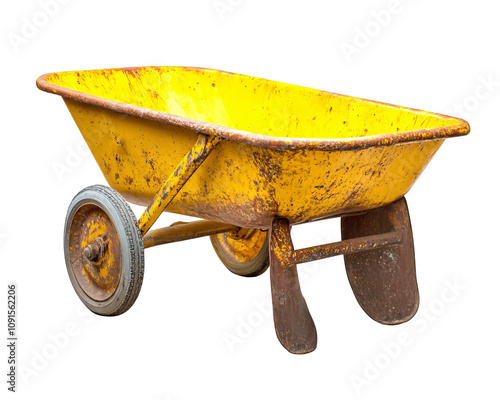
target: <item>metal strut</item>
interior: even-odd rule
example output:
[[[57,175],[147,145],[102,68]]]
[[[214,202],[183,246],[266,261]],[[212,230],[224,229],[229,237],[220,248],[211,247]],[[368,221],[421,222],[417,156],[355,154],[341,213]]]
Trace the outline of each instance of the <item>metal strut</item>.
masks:
[[[233,225],[207,220],[201,220],[187,223],[185,222],[178,222],[168,227],[152,230],[151,230],[143,237],[144,248],[148,248],[164,244],[176,242],[223,233],[237,233],[241,228]]]
[[[317,336],[315,325],[301,291],[296,264],[332,257],[338,255],[360,254],[401,244],[403,239],[401,230],[347,239],[335,243],[331,243],[298,250],[294,250],[290,232],[290,226],[288,220],[281,218],[275,218],[271,226],[270,251],[271,284],[275,327],[278,338],[284,347],[289,351],[296,354],[302,354],[310,352],[316,348]]]
[[[193,174],[201,165],[215,147],[222,139],[216,136],[210,136],[199,133],[197,141],[191,149],[181,161],[155,196],[152,202],[141,216],[138,222],[139,228],[143,237],[144,237],[154,223],[165,209],[172,201],[185,184]]]

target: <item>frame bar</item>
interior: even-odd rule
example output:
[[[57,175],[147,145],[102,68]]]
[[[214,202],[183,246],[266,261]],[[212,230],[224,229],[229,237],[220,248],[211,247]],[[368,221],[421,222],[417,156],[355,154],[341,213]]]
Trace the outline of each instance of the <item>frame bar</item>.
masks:
[[[231,232],[237,233],[241,228],[233,225],[207,220],[188,222],[178,222],[168,227],[149,231],[143,238],[144,248],[147,248],[159,245],[181,241],[217,234]]]
[[[141,216],[138,222],[139,228],[143,237],[144,237],[154,223],[165,209],[171,202],[193,174],[201,165],[215,147],[222,139],[217,136],[208,136],[199,132],[197,141],[192,148],[181,161],[173,172],[166,181],[161,189],[157,193],[151,203]]]
[[[294,251],[288,261],[289,264],[296,264],[309,262],[339,255],[356,253],[394,245],[401,243],[402,239],[402,233],[398,231],[385,233],[375,235],[345,240],[338,242],[301,249]]]

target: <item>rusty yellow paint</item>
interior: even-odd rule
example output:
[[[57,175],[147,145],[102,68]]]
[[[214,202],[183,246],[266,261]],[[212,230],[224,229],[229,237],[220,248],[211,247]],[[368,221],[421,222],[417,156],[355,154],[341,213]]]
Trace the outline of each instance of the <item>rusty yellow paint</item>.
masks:
[[[456,118],[235,74],[196,68],[151,67],[147,68],[68,72],[46,75],[38,85],[45,90],[55,90],[61,94],[109,184],[133,203],[148,206],[195,143],[199,131],[232,139],[222,141],[167,206],[167,211],[223,222],[243,227],[267,229],[275,216],[286,218],[291,224],[378,207],[390,203],[403,196],[411,187],[446,137],[466,134],[469,128],[466,122]]]
[[[181,161],[157,193],[152,202],[139,219],[139,228],[143,237],[144,237],[153,224],[177,194],[191,176],[203,162],[213,149],[220,141],[221,139],[215,136],[209,137],[204,134],[199,134],[197,142]]]
[[[92,268],[89,262],[86,262],[82,271],[89,283],[99,286],[109,292],[111,289],[108,274],[109,276],[109,269],[110,263],[114,263],[113,254],[111,254],[108,260],[101,259],[98,264],[98,268]],[[80,245],[80,249],[84,249],[88,245],[97,238],[104,236],[109,229],[105,222],[98,216],[88,222],[86,228],[87,235],[83,236]]]
[[[104,211],[97,207],[92,205],[87,205],[78,210],[71,228],[71,241],[70,252],[75,275],[79,284],[92,299],[99,301],[104,301],[110,297],[115,291],[118,286],[121,274],[121,260],[119,239],[116,231],[111,221]],[[98,237],[102,238],[106,237],[107,248],[100,260],[93,262],[90,261],[83,256],[83,250]]]
[[[235,233],[227,233],[216,235],[215,239],[218,243],[218,247],[214,247],[218,254],[234,263],[244,264],[249,263],[255,259],[266,242],[267,232],[264,232],[258,229],[242,229]]]
[[[149,231],[143,238],[144,248],[147,248],[163,244],[187,240],[206,236],[217,235],[221,233],[232,232],[236,232],[240,230],[240,228],[236,226],[212,221],[201,220],[188,223],[182,222],[176,222],[168,227],[152,230]]]
[[[104,257],[100,260],[94,263],[95,268],[90,268],[87,262],[85,270],[90,276],[86,276],[90,283],[95,285],[107,292],[108,296],[115,291],[119,280],[119,274],[112,273],[111,269],[115,268],[115,264],[116,264],[114,251],[112,251],[115,245],[112,241],[116,240],[115,235],[108,233],[108,246],[109,250],[105,252]],[[103,237],[106,233],[110,231],[110,225],[98,219],[93,221],[93,226],[89,231],[90,236],[82,241],[81,245],[81,249],[83,249],[96,238]]]

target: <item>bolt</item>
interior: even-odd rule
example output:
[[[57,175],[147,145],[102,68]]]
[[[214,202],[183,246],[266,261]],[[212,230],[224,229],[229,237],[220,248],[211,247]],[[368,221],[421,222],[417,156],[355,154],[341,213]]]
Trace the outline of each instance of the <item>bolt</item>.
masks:
[[[106,242],[100,237],[98,237],[85,247],[83,251],[83,256],[92,262],[96,262],[101,259],[105,250],[107,246],[107,242]]]

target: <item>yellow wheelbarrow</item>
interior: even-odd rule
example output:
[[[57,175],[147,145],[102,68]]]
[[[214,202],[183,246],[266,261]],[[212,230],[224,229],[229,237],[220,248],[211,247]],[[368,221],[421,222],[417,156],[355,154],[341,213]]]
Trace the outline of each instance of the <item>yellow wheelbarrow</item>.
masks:
[[[219,257],[230,271],[242,276],[257,276],[270,267],[274,319],[277,336],[285,348],[294,354],[314,351],[317,341],[316,329],[301,292],[297,274],[297,264],[343,254],[350,283],[360,305],[369,316],[380,323],[395,324],[407,321],[417,312],[418,299],[413,242],[408,210],[404,196],[446,138],[468,134],[470,125],[461,119],[217,70],[179,67],[142,67],[43,74],[36,82],[41,90],[62,96],[111,188],[100,186],[88,187],[75,196],[69,208],[65,225],[64,246],[67,269],[76,293],[89,309],[100,315],[118,315],[130,309],[139,294],[144,274],[143,248],[209,235]],[[290,234],[291,225],[338,216],[342,218],[342,241],[294,251]],[[198,217],[203,220],[149,230],[163,211]],[[148,207],[137,221],[126,201]]]

